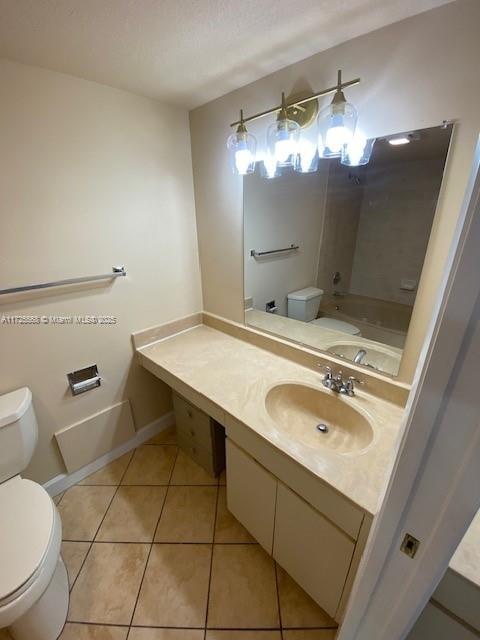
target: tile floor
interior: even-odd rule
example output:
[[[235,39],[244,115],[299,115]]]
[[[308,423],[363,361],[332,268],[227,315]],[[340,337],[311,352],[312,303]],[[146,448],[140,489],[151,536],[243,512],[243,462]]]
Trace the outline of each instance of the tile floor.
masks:
[[[173,428],[98,471],[56,498],[62,518],[64,537],[62,552],[68,571],[71,591],[68,621],[61,636],[64,640],[334,640],[336,625],[263,550],[226,509],[225,475],[215,480],[177,448]]]

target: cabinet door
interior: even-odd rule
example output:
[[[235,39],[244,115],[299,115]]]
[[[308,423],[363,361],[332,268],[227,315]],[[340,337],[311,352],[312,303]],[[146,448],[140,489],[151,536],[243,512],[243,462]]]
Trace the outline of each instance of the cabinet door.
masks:
[[[273,554],[275,559],[330,616],[335,617],[347,576],[355,545],[349,537],[296,494],[279,482],[278,485],[274,548]]]
[[[227,506],[232,513],[264,548],[268,553],[272,554],[277,482],[275,478],[252,458],[235,445],[228,437],[226,447],[227,461],[226,465],[227,473]]]

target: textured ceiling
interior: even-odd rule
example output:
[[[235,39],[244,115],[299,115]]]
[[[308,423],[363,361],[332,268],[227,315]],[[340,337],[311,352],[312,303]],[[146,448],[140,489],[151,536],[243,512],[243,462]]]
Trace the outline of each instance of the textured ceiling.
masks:
[[[404,18],[447,3],[452,0],[150,0],[0,0],[0,57],[56,70],[191,108],[197,106],[317,52]]]

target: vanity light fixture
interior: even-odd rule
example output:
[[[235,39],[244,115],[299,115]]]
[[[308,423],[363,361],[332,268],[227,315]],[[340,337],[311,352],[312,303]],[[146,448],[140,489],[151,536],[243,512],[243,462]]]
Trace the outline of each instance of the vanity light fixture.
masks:
[[[297,158],[300,127],[298,123],[288,117],[287,106],[284,93],[282,91],[281,108],[277,116],[277,120],[268,127],[267,134],[267,151],[270,157],[274,159],[278,167],[294,166]]]
[[[365,164],[369,160],[374,141],[365,141],[353,140],[358,117],[356,108],[346,100],[343,90],[359,83],[359,78],[342,83],[342,75],[339,69],[336,86],[305,96],[297,96],[288,103],[283,92],[280,105],[245,118],[242,111],[239,121],[231,123],[231,127],[238,127],[236,133],[229,136],[227,143],[231,167],[236,175],[245,175],[255,170],[255,161],[256,142],[254,136],[248,133],[245,123],[273,114],[277,114],[276,121],[269,126],[267,132],[267,150],[262,163],[262,173],[264,177],[273,178],[280,174],[283,167],[292,167],[301,174],[317,171],[319,158],[341,157],[343,163],[348,165]],[[318,132],[314,142],[306,135],[301,135],[301,129],[308,129],[315,118],[318,108],[317,98],[334,93],[332,102],[321,110],[317,117]],[[350,149],[345,148],[351,143]]]
[[[244,122],[243,114],[243,110],[240,110],[240,120],[236,132],[230,135],[227,141],[227,146],[230,164],[233,172],[238,175],[246,175],[254,172],[255,168],[256,142],[256,138],[248,132]]]

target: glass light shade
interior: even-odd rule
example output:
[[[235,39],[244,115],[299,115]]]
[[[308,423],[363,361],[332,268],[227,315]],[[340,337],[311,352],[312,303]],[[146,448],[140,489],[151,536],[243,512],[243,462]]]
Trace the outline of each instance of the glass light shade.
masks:
[[[341,156],[342,151],[344,146],[350,142],[354,134],[358,117],[356,109],[351,103],[343,102],[333,102],[320,111],[317,119],[319,140],[318,144],[319,156],[325,158]]]
[[[348,166],[355,166],[366,165],[370,160],[376,138],[367,139],[363,133],[357,130],[349,143],[342,148],[341,164]]]
[[[227,146],[229,158],[229,163],[234,174],[239,175],[245,175],[253,173],[255,169],[256,153],[256,138],[245,130],[239,130],[228,137]]]
[[[267,153],[263,159],[261,167],[261,174],[264,178],[271,179],[280,176],[280,171],[277,165],[276,159],[271,155]]]
[[[301,137],[298,146],[298,152],[295,166],[295,170],[300,173],[311,173],[317,171],[318,167],[318,154],[316,145],[311,141]]]
[[[300,129],[299,124],[286,118],[278,120],[270,125],[267,131],[267,147],[269,156],[275,159],[277,166],[282,167],[295,165],[296,158],[298,150],[298,144]]]

